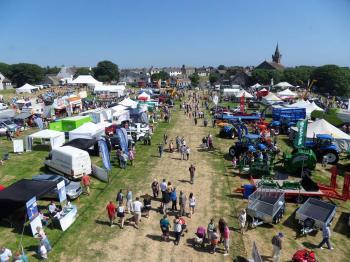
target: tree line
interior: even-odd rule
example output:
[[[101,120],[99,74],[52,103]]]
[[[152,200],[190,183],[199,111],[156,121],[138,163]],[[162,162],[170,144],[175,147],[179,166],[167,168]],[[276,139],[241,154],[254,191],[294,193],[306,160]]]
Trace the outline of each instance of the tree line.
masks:
[[[304,66],[299,66],[292,68],[287,68],[283,71],[279,70],[253,69],[249,78],[249,84],[252,85],[258,83],[265,85],[270,85],[272,78],[275,84],[284,81],[296,86],[306,87],[309,80],[316,80],[313,90],[320,93],[341,96],[350,95],[350,68],[346,67],[340,67],[336,65],[325,65],[320,67]],[[212,72],[209,77],[210,84],[212,84],[222,79],[228,79],[239,71],[238,69],[225,68],[224,66],[220,65],[217,71]],[[218,70],[226,70],[225,74],[221,75]]]
[[[36,64],[24,63],[12,64],[0,63],[0,72],[5,76],[10,79],[12,83],[19,87],[26,83],[31,84],[41,84],[44,79],[45,75],[50,74],[58,74],[61,68],[56,66],[54,67],[42,67]],[[118,65],[108,60],[104,60],[99,62],[95,67],[91,69],[87,67],[82,67],[76,68],[75,77],[79,75],[92,75],[98,80],[103,82],[119,81],[119,70]]]

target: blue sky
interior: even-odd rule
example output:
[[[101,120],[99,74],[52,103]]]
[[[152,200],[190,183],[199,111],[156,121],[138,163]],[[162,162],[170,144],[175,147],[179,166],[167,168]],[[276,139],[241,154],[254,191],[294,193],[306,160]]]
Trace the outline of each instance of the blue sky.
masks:
[[[108,59],[116,63],[121,67],[160,66],[201,65],[257,65],[265,59],[269,60],[278,41],[282,56],[282,63],[288,66],[335,64],[350,67],[350,0],[178,0],[174,1],[162,0],[126,0],[8,0],[0,0],[0,61],[9,63],[26,62],[35,63],[45,66],[61,65],[94,66],[99,60]]]

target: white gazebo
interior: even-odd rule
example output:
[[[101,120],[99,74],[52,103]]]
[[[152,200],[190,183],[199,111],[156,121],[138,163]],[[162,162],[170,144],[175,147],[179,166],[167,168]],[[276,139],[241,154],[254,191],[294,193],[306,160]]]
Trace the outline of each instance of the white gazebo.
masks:
[[[33,86],[27,83],[26,84],[16,89],[16,92],[17,94],[22,93],[32,93],[34,91],[39,90],[39,87]]]
[[[71,84],[84,84],[90,86],[102,85],[102,82],[97,81],[97,80],[90,75],[79,75],[78,77],[71,82]]]
[[[309,117],[310,117],[312,112],[315,111],[324,111],[323,109],[318,106],[313,102],[311,103],[308,101],[300,100],[293,104],[289,105],[286,106],[289,107],[294,107],[301,108],[305,108],[306,112],[306,116]]]
[[[283,101],[273,93],[271,91],[269,94],[263,97],[262,98],[262,103],[266,105],[270,105]]]
[[[284,89],[292,87],[294,87],[294,86],[287,82],[281,82],[273,86],[276,88]]]
[[[89,139],[96,138],[100,138],[105,132],[105,128],[110,125],[112,124],[103,122],[97,124],[90,122],[88,122],[73,130],[69,132],[69,141],[79,138]]]
[[[137,108],[138,102],[137,102],[133,100],[128,97],[129,98],[126,98],[119,103],[118,104],[126,107]]]
[[[287,99],[285,98],[289,99],[297,97],[297,94],[292,91],[288,88],[284,90],[277,93],[278,96],[283,99]]]
[[[45,141],[49,141],[49,143],[52,149],[62,146],[65,142],[65,137],[64,132],[61,132],[53,130],[45,129],[32,134],[27,137],[26,144],[26,151],[30,151],[32,150],[33,142],[34,139],[41,139],[41,143],[44,145]]]
[[[249,87],[257,89],[258,88],[262,86],[263,85],[261,85],[258,83],[255,84]]]

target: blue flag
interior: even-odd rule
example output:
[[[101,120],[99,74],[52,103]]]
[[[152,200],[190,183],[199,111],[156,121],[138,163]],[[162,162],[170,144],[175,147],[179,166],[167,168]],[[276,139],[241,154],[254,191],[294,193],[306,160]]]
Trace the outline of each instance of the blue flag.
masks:
[[[99,147],[102,157],[103,164],[105,168],[106,169],[110,171],[111,169],[110,157],[106,141],[101,139],[101,140],[98,141]]]

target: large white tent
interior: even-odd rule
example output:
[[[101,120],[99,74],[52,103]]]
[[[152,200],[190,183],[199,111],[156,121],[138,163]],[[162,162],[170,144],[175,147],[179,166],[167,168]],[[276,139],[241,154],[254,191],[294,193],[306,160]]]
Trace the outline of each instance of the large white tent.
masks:
[[[119,103],[117,104],[122,105],[127,107],[136,108],[137,108],[138,102],[137,102],[133,100],[128,97],[129,98],[126,98]]]
[[[102,82],[97,81],[97,80],[90,75],[80,75],[70,83],[75,84],[85,84],[91,86],[102,85]]]
[[[307,132],[307,139],[313,139],[316,135],[321,134],[327,134],[332,136],[335,140],[335,142],[342,151],[347,151],[350,147],[350,136],[325,120],[321,119],[309,124],[308,123]],[[292,127],[292,130],[297,131],[297,127]]]
[[[263,86],[258,83],[257,83],[249,87],[254,88],[260,88],[258,87]]]
[[[62,146],[65,142],[65,137],[64,132],[61,132],[53,130],[45,129],[32,134],[27,137],[26,149],[27,151],[31,151],[33,142],[33,139],[41,139],[42,143],[43,141],[44,140],[49,140],[52,149],[55,148]]]
[[[295,87],[294,86],[287,82],[281,82],[273,86],[275,87],[283,89],[291,87]]]
[[[125,87],[124,85],[95,85],[94,89],[94,93],[99,94],[117,94],[118,97],[120,97],[124,95]]]
[[[292,91],[288,88],[284,90],[277,93],[278,96],[283,99],[284,98],[293,98],[297,97],[297,94]]]
[[[26,84],[16,89],[16,93],[33,93],[31,92],[39,89],[39,87],[33,86],[27,83]]]
[[[317,106],[314,102],[310,103],[309,101],[299,100],[301,101],[297,101],[297,102],[290,105],[287,105],[287,107],[291,107],[304,108],[306,109],[306,116],[309,117],[310,117],[312,112],[315,111],[324,111],[323,109]]]
[[[253,98],[253,96],[251,94],[244,90],[242,90],[238,92],[235,96],[238,98],[245,96],[243,97],[247,98]]]
[[[91,122],[88,122],[73,130],[69,132],[69,141],[74,140],[72,139],[83,138],[88,139],[97,138],[101,137],[105,132],[106,125],[107,126],[111,124],[109,123],[100,123],[96,124]]]
[[[269,92],[269,94],[263,97],[262,98],[262,103],[266,105],[271,105],[282,101],[281,99],[271,92]]]

